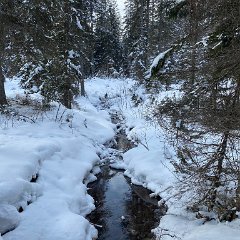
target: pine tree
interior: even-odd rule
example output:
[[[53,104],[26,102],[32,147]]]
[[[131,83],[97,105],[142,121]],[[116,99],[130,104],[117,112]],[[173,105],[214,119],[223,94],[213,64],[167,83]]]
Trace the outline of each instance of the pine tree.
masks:
[[[134,75],[139,79],[144,79],[147,69],[155,53],[161,49],[161,43],[162,39],[166,39],[166,34],[163,36],[162,32],[169,28],[165,27],[162,20],[162,15],[161,9],[162,5],[164,5],[163,1],[158,0],[156,1],[150,0],[146,1],[140,0],[130,0],[126,2],[126,7],[125,26],[123,40],[124,44],[125,60],[125,65],[127,74]]]
[[[44,96],[46,101],[58,101],[62,103],[70,109],[74,94],[75,96],[79,91],[79,83],[81,83],[81,93],[84,94],[84,78],[91,73],[92,64],[91,59],[92,54],[91,51],[90,40],[92,36],[92,29],[90,25],[90,9],[92,6],[92,1],[71,1],[65,0],[64,2],[40,1],[35,1],[27,2],[19,5],[19,13],[21,10],[21,17],[25,27],[9,36],[12,47],[8,53],[10,57],[14,55],[15,65],[21,67],[22,85],[25,89],[31,92],[39,92]]]
[[[4,64],[3,60],[5,53],[5,49],[7,45],[7,36],[9,32],[8,32],[12,25],[16,25],[18,24],[18,20],[16,16],[15,15],[14,7],[15,1],[5,0],[4,0],[0,2],[0,19],[1,23],[0,28],[0,104],[1,106],[7,104],[7,102],[4,85],[5,79],[5,77],[3,71]]]
[[[106,75],[110,75],[115,72],[120,70],[122,58],[122,49],[120,39],[120,18],[117,12],[116,7],[116,1],[107,1],[103,0],[97,10],[97,14],[95,34],[94,60],[95,68],[95,73],[101,73]]]
[[[126,66],[129,73],[135,75],[139,78],[142,78],[146,70],[146,56],[148,45],[148,37],[149,5],[149,1],[137,0],[131,0],[127,2],[126,8],[125,25],[123,40],[124,44]]]
[[[182,36],[181,41],[176,41],[153,69],[152,73],[157,79],[166,78],[180,80],[182,88],[182,96],[178,99],[167,100],[158,106],[159,120],[168,131],[176,134],[177,139],[175,143],[179,156],[179,162],[174,164],[177,172],[180,173],[182,189],[195,192],[191,200],[194,206],[206,207],[217,212],[220,220],[232,220],[235,216],[235,211],[240,201],[240,176],[238,163],[239,145],[239,96],[239,66],[238,62],[239,56],[239,13],[240,5],[239,1],[229,0],[209,1],[166,1],[170,4],[165,7],[167,14]],[[215,136],[210,144],[205,140]],[[164,121],[170,117],[171,121]]]
[[[7,104],[7,101],[5,92],[4,83],[5,79],[3,73],[2,64],[3,60],[4,44],[5,44],[4,41],[4,25],[5,24],[1,24],[0,29],[0,106]],[[0,19],[1,23],[3,23],[2,15],[1,17],[0,15]]]

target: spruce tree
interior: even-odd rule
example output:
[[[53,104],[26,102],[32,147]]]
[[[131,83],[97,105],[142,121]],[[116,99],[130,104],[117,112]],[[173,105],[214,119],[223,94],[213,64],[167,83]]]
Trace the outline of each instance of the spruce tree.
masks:
[[[7,46],[7,37],[9,33],[9,28],[10,30],[13,25],[15,26],[19,24],[19,20],[15,14],[16,14],[14,7],[16,1],[4,0],[0,2],[0,23],[1,21],[0,30],[0,106],[7,104],[7,102],[4,85],[5,79],[4,72],[3,74],[4,62],[3,60],[5,56],[5,50]]]
[[[25,24],[21,31],[16,32],[17,38],[12,35],[10,36],[11,42],[16,44],[9,51],[9,56],[15,55],[16,65],[21,66],[22,86],[30,92],[39,92],[44,96],[46,101],[59,101],[70,109],[74,94],[78,94],[80,82],[81,84],[81,91],[84,95],[84,78],[90,74],[92,65],[91,58],[91,53],[89,44],[92,36],[91,28],[89,19],[91,18],[90,14],[91,2],[87,1],[72,1],[66,0],[63,2],[53,1],[31,1],[27,2],[23,5],[18,5],[22,13],[22,21]]]
[[[122,49],[120,39],[120,19],[116,9],[116,1],[107,1],[103,0],[97,10],[96,26],[95,33],[94,61],[95,69],[95,73],[102,73],[100,74],[110,75],[119,70],[121,66],[122,56]]]
[[[166,1],[165,9],[167,13],[165,20],[169,17],[169,23],[175,25],[181,37],[179,42],[176,38],[171,40],[170,50],[160,58],[156,67],[152,72],[156,79],[160,80],[167,77],[176,82],[181,82],[181,87],[182,96],[177,99],[167,99],[160,104],[158,109],[159,120],[166,129],[176,135],[175,145],[178,152],[179,162],[174,165],[181,179],[180,188],[189,191],[193,191],[192,204],[196,207],[206,207],[209,211],[213,210],[217,212],[220,220],[232,220],[240,201],[240,177],[238,164],[239,144],[239,136],[238,132],[239,126],[239,66],[238,62],[239,56],[239,11],[240,5],[239,1],[229,0],[209,1]],[[211,143],[207,142],[210,137]],[[170,48],[165,44],[166,49]],[[173,31],[172,37],[175,35]]]

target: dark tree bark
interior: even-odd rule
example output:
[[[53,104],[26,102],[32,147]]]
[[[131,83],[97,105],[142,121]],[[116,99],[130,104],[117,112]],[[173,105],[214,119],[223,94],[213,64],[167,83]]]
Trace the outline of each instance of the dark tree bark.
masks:
[[[191,55],[191,67],[190,71],[191,75],[190,76],[192,86],[195,82],[196,78],[196,61],[197,53],[196,46],[197,40],[198,26],[197,5],[197,1],[190,0],[190,35],[192,48]]]
[[[0,59],[0,106],[7,104],[6,93],[5,95],[4,81],[4,79],[5,81],[4,76],[2,72],[1,61]]]
[[[62,102],[65,107],[69,109],[72,107],[73,95],[71,91],[71,81],[69,77],[68,78],[69,72],[69,67],[67,62],[68,60],[69,40],[70,24],[69,26],[70,7],[69,2],[65,0],[64,3],[65,16],[64,25],[64,31],[65,37],[63,45],[63,49],[62,49],[64,57],[65,57],[66,66],[65,70],[64,87],[63,98]]]
[[[238,186],[236,192],[236,203],[237,211],[240,211],[240,170],[238,170]]]
[[[229,131],[228,131],[223,134],[223,138],[216,155],[216,161],[217,167],[216,171],[215,180],[213,184],[214,190],[212,196],[212,207],[211,211],[216,205],[217,195],[217,187],[218,189],[221,185],[221,177],[223,170],[223,163],[226,153],[227,149],[227,145],[229,136]]]
[[[1,15],[0,18],[0,22],[1,20],[0,29],[0,106],[7,104],[6,94],[5,93],[4,82],[5,80],[2,69],[3,54],[4,48],[4,24],[2,20],[3,20]]]
[[[81,79],[80,86],[81,84],[81,96],[85,96],[85,88],[84,79]]]

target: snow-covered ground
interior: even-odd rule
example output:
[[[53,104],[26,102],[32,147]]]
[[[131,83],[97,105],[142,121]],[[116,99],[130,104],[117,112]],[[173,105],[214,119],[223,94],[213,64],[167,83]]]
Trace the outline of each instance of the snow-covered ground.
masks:
[[[68,110],[56,107],[36,117],[29,109],[22,105],[17,106],[22,119],[26,116],[30,116],[36,122],[29,121],[17,121],[13,113],[9,117],[0,116],[1,123],[0,128],[0,231],[4,232],[18,226],[15,230],[5,234],[2,238],[6,240],[51,240],[56,239],[60,240],[91,239],[97,237],[97,231],[84,217],[94,209],[94,200],[87,194],[84,180],[93,180],[94,176],[90,172],[96,173],[100,169],[94,166],[98,164],[99,158],[97,154],[101,150],[102,144],[114,137],[114,131],[108,114],[104,111],[99,111],[86,99],[76,99],[79,109]],[[6,83],[7,95],[13,97],[17,94],[20,100],[23,96],[23,92],[18,89],[17,80]],[[29,182],[37,176],[37,183]],[[16,209],[25,209],[21,214]]]
[[[168,212],[161,220],[159,227],[153,230],[159,239],[166,240],[174,239],[191,240],[235,240],[239,239],[240,233],[240,219],[230,222],[225,222],[221,223],[216,221],[205,222],[201,219],[197,219],[194,213],[186,210],[187,194],[182,198],[179,197],[178,184],[171,161],[177,161],[174,150],[165,138],[166,135],[158,124],[153,122],[151,111],[153,105],[152,96],[145,91],[142,87],[137,86],[136,82],[130,79],[100,79],[96,78],[88,81],[86,87],[91,102],[96,105],[99,105],[99,97],[106,102],[106,105],[111,113],[118,112],[124,117],[124,123],[126,126],[126,131],[128,138],[135,142],[137,146],[123,154],[123,162],[113,164],[114,167],[126,169],[125,174],[130,177],[133,183],[142,185],[153,191],[155,195],[160,195],[166,203],[168,207]],[[161,101],[164,97],[179,96],[180,92],[173,90],[163,91],[153,100]]]
[[[86,81],[87,98],[80,98],[76,99],[75,109],[69,110],[56,106],[52,110],[45,113],[34,114],[22,104],[18,106],[21,121],[16,121],[16,116],[0,117],[0,232],[18,226],[16,229],[1,237],[5,240],[50,240],[57,239],[68,240],[91,239],[97,236],[96,230],[85,218],[87,213],[94,209],[94,201],[86,192],[86,182],[94,179],[94,173],[98,172],[99,157],[104,149],[103,143],[114,137],[114,125],[111,124],[108,112],[122,114],[128,138],[135,142],[136,147],[123,154],[123,162],[116,162],[112,165],[117,168],[125,168],[125,174],[131,178],[134,183],[143,185],[153,191],[155,195],[160,195],[169,207],[167,215],[162,218],[159,227],[154,230],[159,239],[168,240],[172,239],[193,240],[232,240],[239,239],[240,233],[240,218],[230,223],[220,223],[213,221],[203,224],[203,220],[196,219],[193,213],[186,211],[184,199],[178,197],[176,186],[177,180],[170,160],[176,160],[174,149],[166,141],[164,132],[156,123],[152,121],[150,112],[153,102],[150,94],[148,94],[131,79],[105,79],[96,78]],[[7,95],[11,97],[18,96],[19,102],[23,102],[22,97],[24,92],[17,87],[17,80],[7,82]],[[158,95],[159,99],[177,92],[169,91]],[[29,181],[38,174],[37,184]],[[25,210],[21,213],[17,211],[20,207]],[[40,96],[32,96],[37,100]],[[101,110],[104,106],[107,110]],[[3,226],[6,222],[9,226]],[[31,117],[25,119],[26,115]]]

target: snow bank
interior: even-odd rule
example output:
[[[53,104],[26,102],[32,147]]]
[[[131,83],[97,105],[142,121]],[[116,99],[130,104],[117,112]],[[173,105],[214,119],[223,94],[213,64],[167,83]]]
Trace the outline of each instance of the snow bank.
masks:
[[[84,217],[94,209],[94,201],[87,193],[87,188],[83,181],[88,177],[93,168],[99,161],[98,152],[106,141],[110,140],[114,135],[113,125],[107,112],[97,110],[87,99],[81,98],[75,100],[78,109],[68,110],[62,107],[57,112],[57,107],[35,119],[35,123],[14,121],[9,124],[3,123],[9,120],[1,121],[0,144],[0,226],[0,232],[4,233],[9,230],[15,229],[3,235],[2,240],[35,240],[39,239],[50,240],[56,239],[69,240],[81,240],[97,238],[97,231]],[[13,97],[23,97],[23,92],[17,88],[17,80],[6,83],[7,95]],[[23,106],[19,106],[19,111],[28,114]],[[17,210],[25,210],[20,214]],[[38,177],[37,182],[34,181]]]
[[[136,85],[136,82],[130,79],[104,79],[96,78],[86,81],[86,89],[88,98],[76,98],[75,110],[67,111],[61,107],[58,112],[54,109],[35,119],[35,123],[11,121],[6,118],[0,120],[0,231],[5,232],[19,226],[14,230],[9,232],[0,238],[6,240],[35,240],[39,239],[48,240],[58,239],[63,240],[77,240],[92,239],[97,236],[97,230],[84,218],[94,207],[94,201],[87,193],[87,189],[84,181],[94,180],[94,167],[99,161],[98,154],[104,154],[102,144],[110,140],[114,135],[113,126],[110,122],[109,112],[115,114],[120,113],[119,118],[123,116],[127,137],[135,143],[136,147],[123,154],[123,161],[113,163],[114,167],[125,168],[125,174],[129,176],[134,183],[143,185],[162,197],[166,201],[169,208],[168,213],[161,220],[159,227],[154,230],[158,238],[165,240],[175,239],[190,240],[213,240],[238,239],[240,234],[240,218],[232,222],[220,223],[213,221],[204,223],[203,220],[198,220],[193,213],[186,211],[183,199],[179,198],[176,191],[176,180],[171,162],[176,158],[174,149],[168,145],[161,128],[152,122],[149,113],[152,104],[150,98],[145,92],[143,88]],[[8,96],[15,97],[24,93],[16,86],[17,80],[6,83]],[[154,97],[160,102],[164,97],[179,94],[172,90]],[[18,213],[16,209],[24,209],[23,213]],[[24,114],[30,113],[22,106],[20,110],[24,108]],[[29,181],[38,176],[37,182]],[[37,95],[33,96],[38,99]]]
[[[175,153],[171,147],[167,145],[161,129],[152,123],[145,120],[149,103],[143,88],[139,87],[136,87],[136,82],[130,79],[105,79],[95,78],[86,82],[86,88],[87,92],[91,98],[95,95],[94,99],[91,99],[96,105],[99,105],[100,101],[105,102],[111,113],[120,113],[124,118],[124,122],[128,139],[136,143],[138,146],[126,152],[123,156],[124,162],[116,163],[111,164],[116,168],[126,168],[125,174],[130,177],[133,183],[143,185],[157,194],[173,185],[175,179],[173,173],[173,168],[169,161],[174,157]],[[137,105],[132,101],[133,95],[143,103]]]
[[[7,230],[11,230],[15,228],[19,224],[20,220],[20,215],[16,209],[16,208],[10,205],[4,204],[0,204],[0,232],[3,233]]]
[[[91,100],[97,105],[102,101],[109,110],[109,112],[121,114],[124,118],[123,124],[125,124],[127,137],[135,143],[136,147],[123,154],[123,162],[115,162],[111,166],[121,169],[126,169],[125,174],[130,177],[133,183],[142,185],[153,191],[156,195],[160,195],[166,202],[169,208],[167,214],[161,220],[159,227],[153,230],[158,239],[165,240],[175,239],[190,240],[200,240],[204,239],[209,240],[223,240],[227,239],[235,240],[239,238],[240,232],[240,218],[230,223],[220,223],[215,221],[207,222],[197,219],[194,213],[186,211],[185,199],[180,199],[177,189],[177,180],[174,175],[174,170],[171,161],[176,159],[176,154],[173,148],[169,145],[164,137],[165,135],[162,129],[150,119],[149,113],[152,105],[150,98],[142,87],[136,86],[136,82],[130,79],[126,80],[114,79],[102,79],[96,78],[88,81],[86,88]],[[160,95],[155,96],[155,101],[160,101],[166,97],[173,96],[177,97],[182,94],[176,88],[171,90],[160,93]],[[152,66],[155,66],[167,51],[156,58]],[[135,99],[140,100],[137,105],[133,100],[133,94]],[[160,200],[159,204],[163,203]]]
[[[189,216],[177,215],[168,215],[164,216],[161,220],[160,227],[154,230],[157,235],[163,240],[181,239],[184,240],[200,240],[204,239],[209,240],[235,240],[239,239],[240,228],[240,224],[238,220],[230,223],[221,223],[214,221],[208,222],[204,224],[203,220],[199,220],[195,218],[189,214]]]

